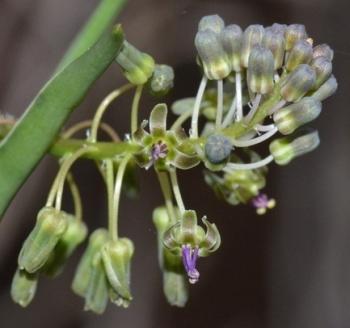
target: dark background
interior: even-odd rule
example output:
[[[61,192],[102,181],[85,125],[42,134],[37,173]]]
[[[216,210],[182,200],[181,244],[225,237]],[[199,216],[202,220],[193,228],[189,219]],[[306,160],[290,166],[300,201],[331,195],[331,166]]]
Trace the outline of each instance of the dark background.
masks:
[[[63,274],[54,280],[41,279],[38,292],[32,304],[25,310],[12,303],[9,293],[11,279],[16,267],[16,258],[22,242],[33,226],[37,211],[43,206],[57,167],[53,157],[46,157],[18,194],[0,225],[0,327],[93,327],[159,327],[320,328],[350,328],[350,224],[349,177],[350,160],[349,97],[348,87],[350,82],[349,0],[245,0],[241,1],[131,0],[120,17],[130,41],[142,49],[152,54],[157,60],[174,66],[176,73],[176,91],[166,100],[170,103],[174,98],[195,95],[200,75],[194,63],[195,54],[193,40],[198,21],[202,15],[218,13],[229,23],[236,23],[244,27],[253,23],[268,25],[274,23],[304,23],[316,43],[329,43],[335,51],[334,72],[340,85],[337,94],[325,102],[322,116],[312,125],[320,130],[321,146],[312,154],[296,160],[286,167],[271,166],[268,182],[268,193],[278,199],[278,207],[264,216],[259,218],[251,208],[242,206],[233,208],[217,200],[203,182],[201,169],[179,174],[185,203],[202,215],[206,214],[216,222],[222,234],[223,242],[219,252],[200,262],[201,282],[192,288],[188,305],[184,310],[167,306],[161,291],[161,279],[156,258],[156,236],[151,221],[152,209],[163,202],[154,174],[141,172],[141,194],[137,201],[122,199],[120,233],[133,239],[136,245],[132,276],[132,286],[134,301],[127,311],[110,305],[104,316],[96,316],[82,311],[84,302],[70,291],[70,284],[82,247],[74,255]],[[0,0],[0,110],[19,116],[52,72],[72,39],[98,2],[90,0]],[[74,168],[85,200],[85,217],[91,229],[106,224],[105,196],[102,182],[91,163],[83,161]],[[90,117],[105,94],[124,83],[118,68],[114,66],[98,82],[82,105],[71,118],[70,123]],[[128,131],[130,98],[122,97],[107,114],[106,119],[122,134]],[[154,101],[146,97],[142,102],[142,118],[147,116]]]

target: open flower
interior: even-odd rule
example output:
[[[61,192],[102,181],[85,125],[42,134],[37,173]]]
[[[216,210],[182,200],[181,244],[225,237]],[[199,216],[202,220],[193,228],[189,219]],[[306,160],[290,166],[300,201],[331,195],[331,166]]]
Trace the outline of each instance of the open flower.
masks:
[[[186,137],[185,133],[182,128],[174,130],[166,130],[167,108],[166,104],[158,104],[153,109],[150,115],[149,125],[150,133],[148,133],[145,129],[148,123],[146,120],[142,122],[140,127],[133,135],[133,141],[142,146],[142,150],[135,154],[136,161],[141,167],[148,168],[152,165],[155,165],[158,170],[166,170],[171,166],[182,169],[189,169],[199,164],[200,161],[197,156],[194,150],[189,154],[180,150],[180,146],[182,142]]]
[[[192,210],[186,210],[179,221],[172,226],[164,233],[163,242],[164,246],[173,253],[182,257],[183,264],[190,283],[196,283],[199,278],[199,272],[196,267],[198,257],[205,257],[216,251],[219,247],[221,243],[221,238],[216,225],[208,222],[206,217],[202,217],[202,221],[206,227],[206,232],[202,227],[198,225],[196,212]]]

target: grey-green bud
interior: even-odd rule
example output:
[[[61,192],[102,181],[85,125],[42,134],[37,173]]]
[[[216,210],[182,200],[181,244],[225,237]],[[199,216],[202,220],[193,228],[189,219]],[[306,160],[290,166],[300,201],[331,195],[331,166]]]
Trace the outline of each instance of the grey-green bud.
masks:
[[[37,278],[37,274],[31,274],[23,270],[17,269],[13,278],[11,286],[11,296],[13,301],[18,304],[22,307],[26,307],[30,304],[34,297],[36,292],[38,279]]]
[[[313,49],[312,51],[312,46],[307,40],[303,39],[296,42],[288,55],[288,58],[286,62],[286,67],[288,71],[291,71],[301,64],[308,64],[312,59]]]
[[[320,87],[331,75],[332,71],[332,62],[328,59],[325,57],[317,57],[312,61],[311,66],[315,71],[316,75],[316,81],[314,86],[314,90]]]
[[[86,295],[89,283],[92,273],[92,262],[94,257],[101,249],[103,245],[107,242],[109,236],[107,229],[97,229],[90,236],[88,245],[78,265],[72,284],[72,290],[78,295],[83,297]]]
[[[208,15],[203,17],[202,17],[198,25],[198,31],[201,31],[210,30],[218,34],[222,31],[225,25],[224,20],[218,15]]]
[[[336,78],[332,75],[329,79],[320,86],[311,96],[314,98],[320,100],[318,101],[322,101],[326,99],[335,93],[337,89],[338,85]]]
[[[25,269],[28,273],[33,273],[39,270],[46,263],[59,240],[67,228],[67,215],[65,212],[59,211],[51,207],[45,207],[38,213],[36,225],[25,241],[19,254],[18,263],[20,269]]]
[[[205,75],[211,80],[220,80],[226,78],[230,74],[231,70],[231,66],[224,50],[220,41],[219,35],[212,31],[213,30],[206,30],[197,32],[195,39],[195,45],[202,63]]]
[[[321,112],[322,106],[321,102],[314,98],[311,97],[307,97],[302,99],[298,102],[290,105],[279,110],[274,114],[273,118],[276,125],[278,129],[282,134],[287,135],[293,133],[296,129],[305,124],[317,118]]]
[[[262,25],[251,25],[244,31],[243,38],[241,54],[241,64],[242,66],[247,68],[250,54],[254,46],[259,45],[261,44],[264,36],[264,29]]]
[[[312,151],[318,146],[320,142],[318,132],[314,131],[306,130],[307,131],[302,131],[296,136],[290,136],[283,138],[277,139],[271,142],[269,147],[271,155],[274,157],[275,162],[279,165],[285,165],[289,163],[293,159],[297,157]]]
[[[306,93],[312,89],[315,84],[316,79],[316,75],[314,70],[310,66],[306,64],[301,64],[294,70],[290,73],[282,83],[281,88],[281,94],[284,100],[290,102],[294,102],[300,100]]]
[[[274,68],[277,69],[281,68],[283,64],[285,51],[285,44],[284,33],[277,29],[273,29],[272,27],[268,29],[265,29],[265,33],[263,41],[263,46],[271,51],[273,55],[274,61]]]
[[[222,30],[221,35],[221,41],[224,49],[227,54],[229,60],[234,71],[239,72],[241,69],[240,55],[242,44],[243,33],[241,27],[237,25],[233,24],[227,26]]]
[[[153,73],[155,64],[153,58],[149,55],[138,50],[132,45],[125,40],[123,46],[116,59],[117,63],[122,67],[125,77],[129,80],[129,82],[135,85],[141,85],[146,83]]]
[[[313,49],[313,58],[322,57],[324,57],[331,61],[333,60],[334,52],[327,44],[322,44],[315,46]]]
[[[305,39],[307,38],[307,34],[305,28],[305,26],[300,24],[293,24],[286,27],[285,36],[286,41],[285,48],[288,51],[292,49],[294,45],[298,40]]]
[[[255,93],[261,94],[265,94],[271,92],[273,88],[274,84],[274,60],[273,55],[271,51],[259,45],[253,48],[249,57],[248,67],[247,72],[247,80],[248,86],[251,91]]]
[[[213,135],[209,136],[205,145],[205,154],[209,162],[213,164],[220,164],[224,162],[228,159],[233,148],[233,146],[231,142],[227,137],[220,135]]]
[[[157,65],[159,64],[155,65],[155,66],[153,74],[151,78],[148,82],[148,88],[151,94],[157,96],[163,96],[167,94],[172,87],[173,89],[174,83],[174,72],[172,67],[167,65]]]

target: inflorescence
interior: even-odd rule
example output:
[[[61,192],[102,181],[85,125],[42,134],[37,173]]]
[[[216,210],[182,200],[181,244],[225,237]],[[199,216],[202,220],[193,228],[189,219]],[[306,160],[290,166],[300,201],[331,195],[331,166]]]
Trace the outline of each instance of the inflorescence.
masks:
[[[80,130],[88,129],[87,137],[74,152],[67,151],[59,160],[60,167],[44,208],[39,211],[35,226],[25,241],[18,257],[18,268],[13,279],[11,294],[14,301],[24,307],[32,301],[40,275],[57,276],[72,253],[88,237],[88,229],[83,220],[82,203],[77,185],[71,172],[72,165],[80,158],[101,151],[98,141],[98,132],[102,129],[110,138],[112,143],[120,146],[117,154],[103,156],[96,163],[105,183],[108,203],[108,228],[100,228],[91,233],[87,247],[79,263],[72,285],[73,292],[85,299],[85,309],[103,314],[109,300],[119,306],[128,307],[133,298],[130,288],[130,268],[135,246],[130,239],[119,236],[118,225],[119,201],[122,188],[131,196],[135,195],[134,172],[137,166],[147,169],[154,168],[166,203],[154,210],[153,221],[157,231],[159,263],[163,273],[163,289],[169,304],[182,307],[188,301],[188,282],[193,284],[199,281],[198,259],[208,256],[219,248],[221,240],[217,226],[204,216],[199,224],[196,211],[187,208],[182,198],[176,171],[190,169],[203,163],[205,167],[204,179],[218,196],[233,205],[250,203],[259,215],[274,207],[276,202],[262,191],[266,184],[268,164],[286,165],[293,159],[315,149],[319,144],[318,131],[303,127],[320,115],[323,101],[336,91],[337,83],[332,73],[333,50],[326,44],[315,45],[302,24],[289,25],[275,24],[271,26],[251,25],[243,31],[238,25],[226,25],[217,14],[201,18],[194,41],[198,54],[197,61],[203,73],[196,97],[177,100],[170,108],[177,118],[170,128],[167,123],[168,108],[165,103],[156,105],[150,113],[149,120],[138,121],[139,104],[143,89],[155,96],[163,96],[173,87],[174,73],[170,66],[156,64],[151,56],[142,52],[126,41],[116,60],[129,83],[110,93],[102,102],[91,121],[79,123],[62,133],[61,140],[67,140]],[[108,107],[116,98],[135,88],[131,111],[131,131],[122,142],[112,127],[102,121],[102,116]],[[74,214],[65,212],[61,206],[65,183],[69,186],[75,207]],[[252,147],[268,141],[267,155],[261,156]],[[13,122],[13,118],[0,118],[1,135]],[[191,128],[186,132],[182,127],[188,119]],[[277,134],[283,135],[270,141]]]

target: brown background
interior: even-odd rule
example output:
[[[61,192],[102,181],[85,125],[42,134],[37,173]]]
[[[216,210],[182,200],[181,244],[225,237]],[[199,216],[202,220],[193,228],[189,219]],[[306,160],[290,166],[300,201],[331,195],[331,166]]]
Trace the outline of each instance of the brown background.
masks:
[[[110,306],[102,317],[83,312],[81,300],[70,292],[70,284],[76,263],[82,250],[75,254],[63,274],[55,280],[42,279],[34,302],[28,309],[22,310],[11,302],[9,292],[11,278],[16,266],[16,258],[22,242],[33,225],[36,213],[43,205],[56,169],[55,160],[50,157],[45,158],[14,200],[0,226],[0,327],[105,327],[170,327],[309,328],[350,328],[350,224],[349,177],[350,159],[349,134],[349,85],[350,81],[349,2],[345,0],[247,0],[241,1],[131,0],[120,17],[130,41],[153,55],[157,60],[174,66],[176,71],[176,90],[166,101],[195,94],[199,79],[198,70],[194,63],[193,39],[198,20],[205,14],[219,13],[228,22],[246,26],[253,23],[303,23],[316,42],[328,42],[335,50],[335,71],[340,87],[336,95],[325,102],[322,116],[312,124],[320,130],[322,144],[313,154],[295,161],[287,167],[271,166],[268,189],[269,193],[278,199],[278,208],[264,217],[257,217],[250,207],[231,207],[217,200],[203,182],[201,169],[180,174],[181,182],[186,204],[215,220],[222,234],[223,242],[221,249],[214,255],[200,262],[201,282],[192,288],[190,301],[185,309],[172,308],[165,303],[161,290],[161,282],[156,260],[155,233],[151,223],[151,210],[163,201],[153,173],[141,173],[141,193],[137,202],[123,199],[121,211],[121,233],[135,240],[136,252],[133,265],[132,286],[135,300],[129,309],[125,310]],[[73,37],[98,1],[87,0],[0,0],[0,110],[19,116],[52,72]],[[85,217],[91,229],[106,224],[105,195],[101,180],[90,163],[83,162],[74,168],[85,198]],[[118,68],[114,66],[95,86],[82,106],[71,118],[71,123],[90,117],[104,95],[123,82]],[[112,107],[105,118],[123,135],[129,128],[128,111],[130,100],[126,97]],[[152,99],[143,99],[142,116],[147,116],[153,103]]]

